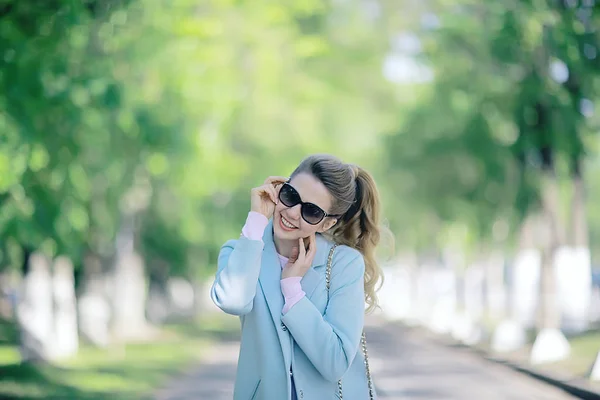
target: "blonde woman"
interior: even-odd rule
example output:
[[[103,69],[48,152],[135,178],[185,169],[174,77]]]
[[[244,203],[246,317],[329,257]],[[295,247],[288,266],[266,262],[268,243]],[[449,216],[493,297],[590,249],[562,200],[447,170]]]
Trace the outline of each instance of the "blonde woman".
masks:
[[[269,177],[262,186],[251,190],[251,208],[240,238],[228,241],[221,249],[216,276],[211,292],[213,302],[226,313],[240,316],[242,329],[241,345],[233,400],[327,400],[331,399],[362,400],[375,398],[361,341],[366,303],[369,310],[377,305],[375,287],[381,276],[374,254],[380,235],[378,226],[379,196],[374,180],[369,173],[357,166],[344,163],[330,155],[312,155],[303,160],[289,178]]]

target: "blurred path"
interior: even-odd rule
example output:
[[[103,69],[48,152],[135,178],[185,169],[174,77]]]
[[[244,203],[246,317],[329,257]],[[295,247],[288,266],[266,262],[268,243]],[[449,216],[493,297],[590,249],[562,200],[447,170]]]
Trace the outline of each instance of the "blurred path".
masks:
[[[367,336],[372,369],[380,400],[452,400],[456,399],[515,400],[553,400],[576,399],[566,393],[507,368],[482,359],[476,355],[441,345],[418,336],[418,332],[408,330],[393,324],[371,320],[367,329]],[[233,382],[238,349],[237,342],[222,342],[214,347],[205,364],[174,381],[156,396],[155,400],[197,400],[201,399],[222,400],[231,400],[233,395]]]
[[[418,335],[418,331],[411,331],[393,324],[373,324],[367,331],[371,366],[375,380],[375,384],[381,399],[448,400],[462,399],[509,400],[559,400],[576,398],[560,390],[533,379],[504,366],[493,363],[473,354],[432,342]]]
[[[233,389],[236,370],[236,366],[239,348],[239,343],[235,341],[223,341],[212,346],[206,358],[204,363],[188,373],[171,382],[162,390],[157,393],[155,400],[229,400],[233,399]]]

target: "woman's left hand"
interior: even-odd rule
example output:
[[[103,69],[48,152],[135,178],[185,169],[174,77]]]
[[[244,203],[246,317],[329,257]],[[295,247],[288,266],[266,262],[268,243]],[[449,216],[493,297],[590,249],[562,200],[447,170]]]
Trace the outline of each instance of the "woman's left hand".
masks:
[[[314,233],[308,239],[308,247],[306,248],[305,239],[301,238],[298,241],[298,246],[293,248],[291,257],[289,259],[282,272],[282,279],[293,277],[303,277],[310,268],[311,268],[314,257],[316,253],[316,238]]]

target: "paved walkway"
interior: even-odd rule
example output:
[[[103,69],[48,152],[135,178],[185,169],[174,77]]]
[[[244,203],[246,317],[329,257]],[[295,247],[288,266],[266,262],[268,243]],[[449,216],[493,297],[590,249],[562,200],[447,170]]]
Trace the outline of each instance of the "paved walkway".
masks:
[[[381,400],[452,400],[456,399],[515,400],[563,400],[576,398],[562,391],[525,376],[506,367],[489,362],[473,354],[441,345],[418,336],[417,332],[404,329],[396,325],[383,323],[378,324],[374,320],[367,329],[367,335],[372,369],[376,386]],[[201,399],[222,400],[231,400],[233,395],[233,382],[238,349],[238,343],[234,341],[220,343],[214,347],[206,362],[195,370],[173,382],[156,395],[155,400],[197,400]]]

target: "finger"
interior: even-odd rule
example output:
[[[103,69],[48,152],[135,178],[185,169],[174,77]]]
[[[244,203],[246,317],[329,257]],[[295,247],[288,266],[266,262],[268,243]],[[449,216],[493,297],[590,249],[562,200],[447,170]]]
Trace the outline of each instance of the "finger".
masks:
[[[312,238],[312,236],[311,235],[310,242],[310,243],[308,251],[307,251],[305,259],[308,264],[312,264],[312,262],[316,254],[316,243]]]
[[[277,194],[275,190],[272,185],[268,184],[267,184],[260,187],[262,197],[263,196],[268,196],[271,200],[272,202],[276,204],[278,203]]]
[[[309,248],[310,244],[310,236],[303,238],[304,247],[307,249]]]
[[[264,183],[267,184],[273,184],[280,183],[284,183],[288,181],[288,179],[287,177],[277,176],[271,176],[267,178]]]
[[[304,244],[304,240],[305,239],[301,238],[299,240],[299,252],[298,259],[304,259],[306,255],[306,249]]]
[[[279,196],[279,193],[283,185],[281,184],[277,184],[274,186],[274,190],[276,191],[277,196]]]
[[[307,256],[313,258],[316,253],[317,248],[316,243],[316,236],[315,234],[311,234],[309,238],[309,250],[307,254]]]
[[[278,204],[279,200],[278,199],[278,193],[276,189],[273,186],[269,185],[268,188],[272,201],[276,204]]]
[[[299,248],[296,246],[295,245],[292,249],[290,257],[288,260],[289,263],[294,263],[298,259],[299,253]]]

